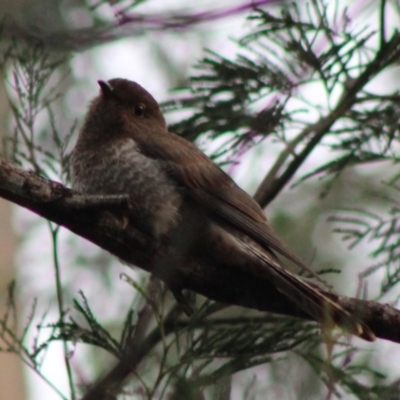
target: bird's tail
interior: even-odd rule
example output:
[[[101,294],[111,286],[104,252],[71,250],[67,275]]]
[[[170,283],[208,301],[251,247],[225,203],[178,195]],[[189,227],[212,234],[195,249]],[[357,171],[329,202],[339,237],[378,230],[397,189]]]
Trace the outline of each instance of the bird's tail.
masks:
[[[368,326],[341,306],[338,302],[334,300],[334,296],[312,284],[305,281],[300,277],[293,274],[279,265],[279,263],[257,248],[242,242],[241,243],[245,251],[258,261],[257,269],[257,273],[265,276],[273,282],[279,290],[294,302],[318,322],[328,329],[336,325],[342,329],[363,339],[369,341],[373,341],[377,338]]]

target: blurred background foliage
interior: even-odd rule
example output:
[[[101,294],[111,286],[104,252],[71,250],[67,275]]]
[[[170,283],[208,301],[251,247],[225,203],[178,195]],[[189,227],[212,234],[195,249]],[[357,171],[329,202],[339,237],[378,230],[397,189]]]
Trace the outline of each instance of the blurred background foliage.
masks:
[[[0,59],[6,96],[1,99],[3,155],[30,170],[69,185],[69,156],[89,100],[97,93],[96,80],[120,76],[138,81],[161,101],[171,129],[195,142],[264,206],[275,229],[306,262],[323,275],[339,293],[398,304],[399,221],[398,186],[399,121],[400,117],[398,76],[400,55],[399,6],[398,1],[285,1],[221,2],[218,6],[207,0],[190,5],[177,1],[106,1],[2,0],[0,7],[1,26]],[[197,314],[188,322],[162,287],[139,270],[130,270],[96,247],[20,209],[4,207],[2,229],[6,241],[17,233],[18,248],[4,242],[9,254],[1,281],[17,283],[2,287],[3,314],[0,333],[2,351],[18,355],[27,368],[25,394],[13,392],[0,398],[58,399],[80,398],[127,350],[132,340],[141,343],[136,370],[118,391],[119,398],[134,399],[382,399],[398,399],[398,345],[379,341],[373,346],[339,334],[331,350],[323,345],[315,324],[233,307],[225,307],[197,297]],[[22,386],[13,377],[0,382],[2,388]],[[0,367],[10,362],[0,358]]]

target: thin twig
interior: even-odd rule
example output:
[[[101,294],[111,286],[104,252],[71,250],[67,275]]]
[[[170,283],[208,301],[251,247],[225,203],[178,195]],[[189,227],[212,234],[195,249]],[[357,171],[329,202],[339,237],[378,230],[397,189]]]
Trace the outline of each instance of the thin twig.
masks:
[[[56,286],[57,302],[59,315],[59,319],[61,323],[61,329],[65,328],[64,327],[64,318],[65,314],[63,294],[63,290],[61,280],[61,274],[59,261],[58,256],[58,233],[61,226],[52,226],[52,222],[48,222],[51,234],[52,239],[53,251],[53,261],[55,273],[55,282]],[[75,400],[76,396],[75,391],[75,387],[72,374],[72,370],[70,360],[67,341],[63,339],[63,344],[64,360],[67,372],[69,387],[72,400]]]

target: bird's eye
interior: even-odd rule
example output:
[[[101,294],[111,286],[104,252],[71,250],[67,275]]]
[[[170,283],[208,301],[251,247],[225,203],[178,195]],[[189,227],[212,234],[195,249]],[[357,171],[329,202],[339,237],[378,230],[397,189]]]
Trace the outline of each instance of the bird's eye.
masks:
[[[145,107],[143,104],[139,104],[134,107],[134,111],[136,115],[136,116],[141,117],[144,115]]]

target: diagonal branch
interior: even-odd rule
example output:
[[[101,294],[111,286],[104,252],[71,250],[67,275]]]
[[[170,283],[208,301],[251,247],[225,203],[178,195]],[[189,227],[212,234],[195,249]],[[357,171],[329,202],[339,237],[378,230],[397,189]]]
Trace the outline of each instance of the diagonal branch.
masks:
[[[129,264],[134,264],[147,271],[152,272],[161,279],[165,278],[160,271],[151,271],[152,260],[157,259],[167,253],[168,249],[155,246],[150,237],[132,227],[125,228],[118,216],[124,206],[124,197],[117,196],[114,206],[100,207],[98,199],[94,201],[94,206],[87,208],[89,202],[82,208],[82,197],[58,183],[50,181],[31,172],[26,171],[0,158],[0,196],[66,228],[78,235],[96,244]],[[232,269],[228,270],[217,265],[200,266],[196,265],[173,265],[173,274],[188,289],[220,302],[307,319],[311,318],[275,288],[270,282],[240,271]],[[374,302],[330,294],[346,309],[355,314],[374,331],[377,337],[400,343],[400,312],[392,307]],[[111,205],[111,200],[104,198],[100,201]]]
[[[282,152],[275,164],[270,170],[259,187],[254,197],[257,202],[263,207],[269,204],[292,178],[297,171],[303,164],[305,160],[330,130],[335,123],[350,110],[357,101],[357,96],[364,86],[368,83],[379,73],[400,56],[400,32],[395,32],[391,39],[387,42],[383,42],[381,48],[376,54],[375,58],[371,61],[362,73],[347,86],[341,98],[335,108],[327,115],[323,117],[314,124],[306,126],[293,141],[289,143],[286,150]],[[297,155],[295,151],[297,145],[305,142],[308,138],[308,142]],[[280,175],[278,175],[279,171],[283,166],[290,156],[292,160]]]

